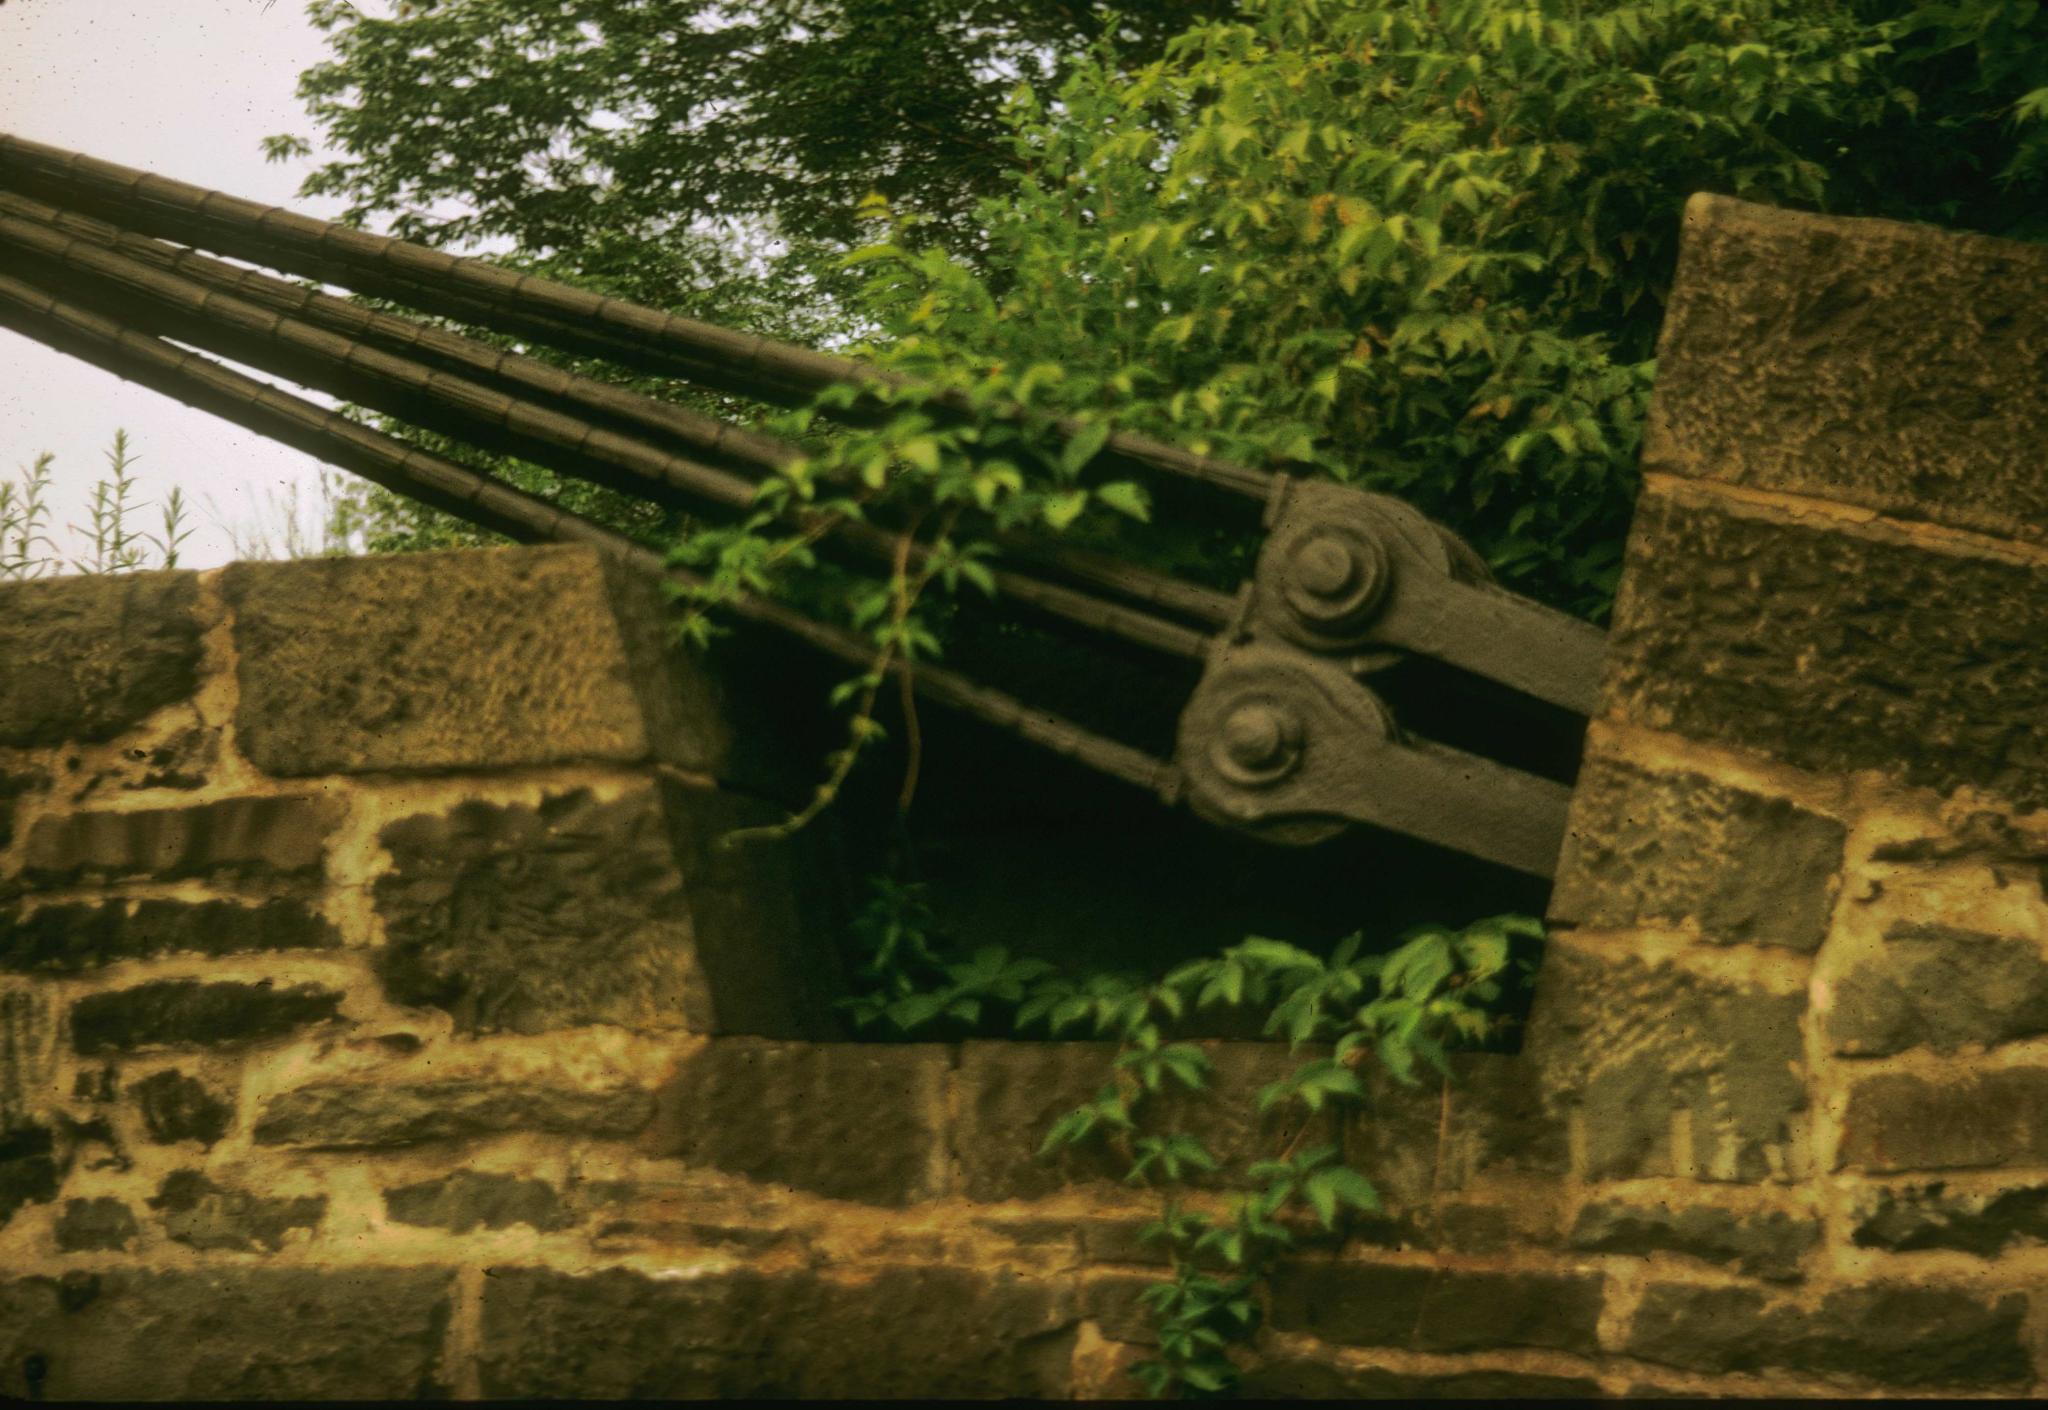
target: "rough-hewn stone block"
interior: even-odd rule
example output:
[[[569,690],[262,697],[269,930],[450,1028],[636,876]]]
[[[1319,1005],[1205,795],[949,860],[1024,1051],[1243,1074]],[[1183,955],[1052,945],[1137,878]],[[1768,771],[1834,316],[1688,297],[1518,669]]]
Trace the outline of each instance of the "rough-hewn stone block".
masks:
[[[1971,1192],[1951,1190],[1939,1181],[1923,1186],[1868,1190],[1856,1205],[1853,1240],[1857,1246],[1900,1252],[1949,1248],[1991,1259],[2013,1242],[2048,1242],[2048,1185],[2036,1183],[2008,1189]]]
[[[1625,576],[1615,609],[1604,692],[1609,711],[1628,721],[1762,753],[1819,774],[1874,770],[1906,783],[1948,791],[1967,784],[2032,808],[2048,804],[2048,733],[2037,727],[2048,680],[2048,567],[1953,555],[1812,525],[1771,521],[1726,507],[1696,507],[1647,491],[1638,503]]]
[[[658,599],[651,584],[636,583],[583,548],[526,548],[230,566],[222,588],[234,611],[240,696],[236,735],[243,752],[263,771],[282,776],[378,771],[498,768],[582,760],[632,762],[659,757],[685,767],[709,769],[723,746],[724,729],[701,681],[684,690],[680,664],[663,659]]]
[[[0,985],[0,1132],[28,1122],[44,1110],[53,1096],[52,1085],[56,1080],[59,1042],[58,1007],[49,991],[41,986]]]
[[[1907,1073],[1880,1073],[1853,1084],[1844,1115],[1839,1162],[1846,1165],[1877,1172],[2048,1164],[2048,1069],[2031,1067],[1973,1072],[1942,1082]]]
[[[337,991],[309,983],[277,988],[267,983],[205,982],[192,980],[164,980],[84,997],[72,1005],[71,1026],[74,1049],[83,1056],[157,1046],[227,1046],[282,1037],[303,1027],[335,1018],[343,996]]]
[[[71,973],[119,961],[180,952],[216,955],[260,951],[337,947],[341,940],[331,924],[301,903],[277,898],[254,906],[222,901],[191,902],[149,899],[134,903],[114,899],[96,904],[54,904],[27,911],[20,907],[0,907],[0,969],[22,972]]]
[[[1773,1300],[1748,1288],[1655,1284],[1647,1290],[1633,1318],[1624,1350],[1629,1356],[1704,1373],[1755,1372],[1782,1367],[1810,1375],[1848,1377],[1894,1387],[1990,1388],[2028,1382],[2033,1374],[2022,1331],[2027,1299],[2016,1294],[1991,1298],[1947,1288],[1882,1285],[1843,1288],[1829,1293],[1813,1307]]]
[[[680,1279],[653,1279],[619,1269],[581,1278],[539,1269],[497,1268],[485,1280],[480,1361],[485,1396],[575,1398],[1050,1398],[1067,1394],[1075,1313],[1067,1287],[1023,1280],[1005,1271],[886,1267],[844,1283],[809,1271],[720,1273]]]
[[[1673,1253],[1733,1268],[1747,1276],[1774,1281],[1798,1281],[1801,1257],[1819,1243],[1821,1231],[1817,1219],[1774,1211],[1750,1214],[1705,1204],[1651,1204],[1613,1200],[1596,1200],[1584,1205],[1569,1235],[1570,1247],[1584,1252],[1638,1255]]]
[[[1591,1399],[1601,1395],[1601,1383],[1590,1377],[1563,1376],[1496,1368],[1449,1371],[1437,1374],[1400,1372],[1376,1367],[1352,1367],[1303,1355],[1269,1357],[1247,1371],[1240,1384],[1241,1395],[1256,1400],[1425,1400],[1448,1399],[1478,1401],[1534,1399]]]
[[[1604,1295],[1603,1280],[1595,1274],[1479,1271],[1302,1259],[1283,1264],[1271,1280],[1271,1323],[1277,1330],[1306,1333],[1342,1345],[1399,1347],[1432,1352],[1454,1352],[1513,1347],[1545,1348],[1584,1354],[1597,1352],[1597,1328]]]
[[[21,1207],[30,1203],[48,1203],[57,1196],[59,1174],[54,1153],[54,1133],[48,1126],[23,1124],[0,1130],[0,1227],[4,1227]]]
[[[1777,799],[1767,798],[1690,773],[1654,773],[1619,760],[1589,759],[1574,788],[1571,813],[1550,910],[1553,921],[1591,927],[1675,926],[1690,919],[1705,942],[1774,945],[1812,953],[1825,937],[1846,835],[1841,824]]]
[[[259,1144],[335,1149],[401,1147],[428,1141],[462,1139],[518,1130],[626,1138],[642,1130],[655,1113],[650,1093],[631,1087],[584,1089],[472,1078],[436,1080],[394,1080],[315,1083],[274,1096],[263,1106],[252,1135]]]
[[[0,1283],[0,1394],[64,1400],[130,1401],[176,1399],[310,1400],[442,1398],[451,1393],[451,1383],[438,1364],[449,1315],[452,1274],[442,1270],[363,1267],[343,1269],[236,1268],[184,1271],[120,1270],[65,1279],[22,1278]]]
[[[1515,1172],[1561,1176],[1569,1165],[1564,1122],[1545,1110],[1534,1066],[1521,1056],[1497,1053],[1459,1053],[1451,1056],[1449,1082],[1425,1067],[1413,1086],[1398,1082],[1375,1064],[1364,1069],[1370,1098],[1356,1119],[1348,1123],[1344,1143],[1346,1159],[1372,1179],[1397,1226],[1379,1231],[1407,1244],[1416,1242],[1417,1225],[1435,1222],[1427,1208],[1439,1194],[1466,1189],[1485,1173]]]
[[[943,1087],[951,1053],[941,1045],[809,1044],[719,1037],[688,1056],[661,1095],[661,1116],[648,1144],[659,1155],[833,1198],[883,1205],[904,1205],[942,1193]]]
[[[0,674],[0,746],[27,747],[106,740],[141,721],[155,710],[188,698],[196,687],[201,652],[195,575],[184,571],[70,577],[0,586],[0,658],[8,668]]]
[[[1577,1111],[1583,1123],[1585,1177],[1597,1180],[1676,1174],[1738,1182],[1789,1178],[1801,1169],[1797,1118],[1806,1106],[1801,1028],[1804,994],[1783,995],[1697,975],[1671,963],[1659,965],[1591,952],[1554,936],[1545,958],[1529,1026],[1526,1053],[1537,1089],[1558,1112]],[[1691,1127],[1690,1161],[1673,1141],[1674,1116]]]
[[[200,1250],[277,1251],[292,1231],[316,1229],[325,1212],[326,1196],[275,1197],[222,1187],[197,1171],[175,1171],[164,1179],[158,1193],[147,1202],[160,1214],[167,1237]]]
[[[158,1144],[171,1144],[189,1139],[209,1148],[224,1136],[233,1120],[233,1106],[202,1082],[175,1070],[164,1070],[131,1084],[128,1090],[138,1106],[151,1142]]]
[[[460,1171],[448,1176],[384,1190],[387,1216],[394,1222],[416,1226],[444,1228],[456,1233],[468,1233],[478,1228],[501,1229],[520,1223],[542,1232],[566,1228],[575,1221],[554,1187],[544,1181],[488,1172]]]
[[[141,1232],[132,1211],[123,1201],[113,1197],[68,1200],[56,1224],[55,1236],[58,1249],[69,1252],[122,1250]]]
[[[47,783],[47,776],[35,770],[11,770],[0,767],[0,851],[4,851],[13,842],[15,816],[18,800]]]
[[[23,875],[34,884],[54,885],[144,875],[160,879],[206,876],[289,877],[316,873],[323,863],[325,842],[339,818],[339,803],[321,795],[234,798],[185,808],[79,812],[41,818],[26,838]]]
[[[1982,934],[1936,923],[1899,922],[1886,929],[1882,951],[1853,963],[1837,981],[1824,1028],[1835,1053],[1880,1056],[1923,1045],[1949,1051],[1969,1042],[1991,1045],[2048,1032],[2048,961],[2033,940]]]
[[[1658,349],[1658,385],[1644,445],[1644,468],[1811,495],[2020,538],[2048,538],[2048,479],[2041,474],[2040,447],[2048,441],[2048,254],[2040,244],[1998,240],[1918,225],[1797,213],[1702,195],[1688,203],[1683,250]]]

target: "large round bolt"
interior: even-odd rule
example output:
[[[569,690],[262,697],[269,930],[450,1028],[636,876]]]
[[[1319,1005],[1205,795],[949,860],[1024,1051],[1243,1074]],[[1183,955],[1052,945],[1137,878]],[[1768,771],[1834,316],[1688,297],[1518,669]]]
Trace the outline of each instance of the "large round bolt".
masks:
[[[1351,548],[1341,539],[1325,534],[1310,538],[1297,549],[1293,559],[1294,577],[1305,590],[1320,598],[1335,598],[1345,593],[1358,578],[1358,565]]]
[[[1302,732],[1300,722],[1292,712],[1266,701],[1249,701],[1236,707],[1222,721],[1220,732],[1220,763],[1226,773],[1242,782],[1267,782],[1290,772],[1299,759]]]
[[[1362,626],[1376,608],[1387,586],[1388,571],[1382,550],[1371,539],[1327,528],[1311,529],[1286,550],[1285,567],[1281,576],[1282,594],[1295,619],[1316,633],[1345,632]]]

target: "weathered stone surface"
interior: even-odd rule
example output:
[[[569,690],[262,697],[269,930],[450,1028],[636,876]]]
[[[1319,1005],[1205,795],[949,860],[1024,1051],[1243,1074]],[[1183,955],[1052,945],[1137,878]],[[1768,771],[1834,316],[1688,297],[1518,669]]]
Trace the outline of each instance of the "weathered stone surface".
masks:
[[[1705,1373],[1752,1372],[1781,1367],[1812,1375],[1853,1378],[1896,1387],[1990,1388],[2028,1382],[2033,1374],[2022,1331],[2027,1299],[2017,1294],[1988,1298],[1947,1288],[1888,1285],[1849,1287],[1829,1293],[1815,1307],[1774,1301],[1748,1288],[1655,1284],[1646,1291],[1631,1323],[1624,1354],[1645,1360]]]
[[[616,1137],[631,1136],[646,1127],[654,1112],[653,1096],[638,1088],[578,1089],[519,1082],[458,1078],[444,1080],[331,1082],[308,1085],[273,1097],[263,1108],[252,1135],[259,1144],[338,1149],[406,1146],[428,1141],[462,1139],[514,1130]]]
[[[225,1135],[233,1119],[233,1106],[202,1082],[175,1070],[164,1070],[133,1083],[127,1090],[135,1098],[151,1141],[159,1145],[191,1140],[209,1148]]]
[[[581,1278],[538,1269],[498,1268],[485,1281],[480,1362],[485,1396],[576,1398],[1053,1398],[1067,1393],[1075,1314],[1066,1287],[1021,1280],[1011,1273],[947,1268],[883,1267],[870,1278],[840,1282],[805,1270],[773,1274],[750,1270],[660,1281],[619,1269]]]
[[[1971,1073],[1941,1083],[1908,1073],[1883,1073],[1859,1080],[1851,1088],[1844,1116],[1839,1164],[1876,1172],[2048,1164],[2048,1068],[2014,1068]]]
[[[1156,1345],[1158,1340],[1152,1311],[1142,1300],[1146,1290],[1159,1284],[1163,1277],[1121,1273],[1092,1276],[1082,1283],[1080,1299],[1081,1316],[1096,1323],[1102,1335],[1112,1340],[1144,1345]]]
[[[374,961],[387,994],[395,1003],[443,1008],[455,1016],[458,1031],[534,1032],[599,1021],[641,1028],[680,1027],[692,1018],[686,998],[703,1010],[705,995],[685,993],[691,953],[689,916],[655,793],[648,789],[605,804],[581,790],[546,797],[538,807],[462,803],[446,816],[416,816],[386,827],[379,840],[393,858],[392,870],[377,880],[373,895],[389,939]]]
[[[456,1233],[468,1233],[478,1228],[501,1229],[522,1223],[542,1232],[565,1228],[576,1222],[553,1187],[544,1181],[488,1172],[461,1171],[449,1176],[385,1190],[384,1199],[388,1217],[395,1222],[416,1226],[444,1228]]]
[[[77,812],[41,818],[26,838],[23,874],[29,881],[49,886],[144,875],[165,879],[236,876],[260,878],[301,876],[318,872],[324,857],[324,844],[340,816],[338,801],[316,794],[290,796],[234,798],[183,808]]]
[[[1658,380],[1642,456],[1645,469],[1792,491],[2019,538],[2048,538],[2048,483],[2038,456],[2048,428],[2048,253],[2038,244],[1998,240],[1921,225],[1796,213],[1702,194],[1687,205],[1685,242],[1659,345]]]
[[[47,783],[47,776],[38,771],[0,769],[0,851],[4,851],[13,842],[15,813],[18,800]]]
[[[659,609],[651,589],[609,569],[594,551],[566,546],[233,565],[223,573],[222,590],[234,609],[240,697],[236,728],[241,749],[261,770],[281,776],[380,771],[510,767],[581,760],[632,762],[658,757],[687,767],[704,768],[722,742],[715,715],[680,686],[680,665],[662,660]]]
[[[52,1400],[293,1400],[442,1398],[451,1393],[450,1379],[438,1364],[447,1327],[453,1274],[443,1270],[361,1267],[344,1270],[235,1267],[196,1271],[110,1271],[71,1279],[21,1278],[0,1283],[0,1395],[36,1394]]]
[[[943,1087],[951,1055],[943,1045],[806,1044],[734,1037],[714,1039],[687,1057],[661,1095],[661,1116],[647,1142],[655,1154],[825,1196],[880,1205],[903,1205],[940,1195],[943,1176]]]
[[[0,986],[0,1132],[25,1123],[42,1113],[50,1100],[58,1069],[59,1027],[56,1002],[45,988]]]
[[[1597,1327],[1604,1295],[1603,1279],[1593,1274],[1477,1271],[1302,1259],[1283,1264],[1271,1280],[1271,1324],[1276,1330],[1305,1333],[1342,1345],[1402,1347],[1435,1353],[1512,1347],[1546,1348],[1590,1355],[1598,1351]]]
[[[1525,1050],[1534,1083],[1555,1111],[1577,1111],[1583,1123],[1585,1178],[1599,1180],[1677,1174],[1716,1180],[1756,1181],[1796,1174],[1802,1153],[1796,1148],[1796,1119],[1806,1105],[1801,1028],[1804,994],[1781,995],[1695,975],[1673,964],[1651,966],[1631,957],[1614,958],[1578,948],[1554,936],[1539,976]],[[1673,1145],[1674,1113],[1692,1131],[1691,1159]]]
[[[1577,781],[1550,914],[1555,922],[1592,927],[1674,926],[1695,920],[1700,938],[1715,944],[1753,943],[1814,952],[1825,937],[1846,835],[1841,824],[1785,802],[1737,789],[1691,773],[1653,773],[1619,760],[1590,759]]]
[[[249,983],[167,980],[86,996],[72,1005],[71,1022],[74,1049],[83,1056],[157,1046],[227,1046],[282,1037],[308,1025],[335,1018],[343,996],[336,991],[310,983],[277,988],[267,982]]]
[[[260,951],[337,947],[341,940],[330,923],[301,903],[277,898],[252,906],[217,900],[196,902],[149,899],[134,903],[114,899],[96,904],[54,904],[27,911],[20,907],[0,907],[0,969],[22,972],[71,973],[119,961],[182,952],[216,955]]]
[[[326,1196],[272,1197],[220,1186],[198,1171],[184,1170],[168,1175],[148,1205],[160,1214],[167,1237],[201,1250],[278,1251],[291,1231],[316,1229],[325,1212]]]
[[[2048,1185],[2036,1184],[1995,1191],[1967,1192],[1950,1190],[1941,1181],[1922,1186],[1871,1190],[1857,1203],[1853,1239],[1857,1246],[1900,1252],[1949,1248],[1991,1259],[2013,1242],[2048,1242]]]
[[[1829,528],[1769,521],[1732,506],[1694,507],[1650,490],[1639,501],[1608,649],[1605,695],[1609,711],[1633,723],[1756,751],[1819,774],[1874,770],[1905,783],[1948,791],[1968,784],[2030,808],[2048,805],[2048,733],[2037,727],[2048,678],[2048,567],[1941,553]]]
[[[132,1212],[119,1198],[69,1199],[56,1224],[55,1235],[58,1248],[64,1251],[101,1251],[125,1249],[141,1232]]]
[[[1468,1052],[1451,1055],[1449,1081],[1426,1070],[1414,1086],[1403,1085],[1375,1065],[1366,1069],[1369,1103],[1345,1131],[1345,1159],[1372,1179],[1394,1224],[1378,1231],[1382,1242],[1419,1243],[1422,1227],[1435,1221],[1427,1209],[1438,1194],[1466,1189],[1483,1174],[1510,1172],[1561,1176],[1569,1165],[1564,1122],[1545,1110],[1534,1066],[1522,1055]]]
[[[1583,1206],[1569,1236],[1570,1247],[1584,1252],[1630,1254],[1674,1253],[1733,1268],[1747,1276],[1773,1281],[1796,1281],[1801,1277],[1800,1258],[1819,1243],[1821,1231],[1818,1220],[1777,1211],[1749,1214],[1710,1205],[1649,1204],[1597,1199]]]
[[[24,1124],[0,1131],[0,1227],[4,1227],[21,1207],[30,1203],[48,1203],[56,1197],[59,1181],[52,1129],[45,1126]]]
[[[1589,1377],[1561,1376],[1493,1368],[1426,1374],[1405,1373],[1375,1367],[1355,1368],[1306,1356],[1279,1356],[1263,1360],[1245,1373],[1240,1384],[1240,1395],[1257,1400],[1332,1399],[1419,1400],[1449,1399],[1479,1401],[1531,1399],[1591,1399],[1602,1394],[1599,1382]]]
[[[1968,1043],[1996,1044],[2048,1032],[2048,961],[2033,940],[1982,934],[1936,923],[1898,922],[1885,931],[1883,951],[1851,966],[1838,980],[1824,1028],[1835,1053],[1857,1055],[1884,1055],[1923,1045],[1946,1051]]]
[[[158,709],[190,697],[196,686],[200,653],[196,577],[189,572],[149,572],[114,575],[91,575],[0,585],[0,658],[8,667],[0,676],[0,746],[27,747],[107,740]]]

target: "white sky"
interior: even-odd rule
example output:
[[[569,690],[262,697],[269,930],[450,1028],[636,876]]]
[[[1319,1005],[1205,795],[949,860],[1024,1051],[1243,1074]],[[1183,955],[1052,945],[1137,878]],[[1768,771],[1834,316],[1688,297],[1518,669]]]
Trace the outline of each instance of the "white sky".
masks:
[[[293,93],[298,73],[326,56],[323,38],[306,21],[301,0],[7,0],[0,4],[0,130],[253,199],[332,218],[340,203],[300,201],[293,193],[317,157],[276,166],[264,163],[258,139],[281,131],[316,136]],[[235,556],[226,526],[278,528],[282,498],[297,486],[304,519],[311,519],[318,501],[316,463],[307,457],[0,328],[0,477],[12,477],[40,451],[55,452],[57,526],[77,521],[116,427],[128,430],[142,493],[151,498],[178,483],[199,513],[180,566],[215,566]]]

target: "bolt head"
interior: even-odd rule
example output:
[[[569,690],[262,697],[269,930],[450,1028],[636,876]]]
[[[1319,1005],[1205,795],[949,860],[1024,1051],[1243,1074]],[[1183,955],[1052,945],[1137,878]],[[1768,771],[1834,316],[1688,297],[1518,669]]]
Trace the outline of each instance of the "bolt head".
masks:
[[[1359,566],[1350,546],[1339,538],[1325,534],[1308,539],[1294,554],[1293,565],[1296,579],[1307,592],[1322,598],[1336,598],[1352,587],[1359,575]]]
[[[1298,758],[1302,733],[1299,720],[1287,709],[1265,701],[1248,701],[1234,708],[1221,723],[1219,745],[1225,770],[1245,781],[1274,778],[1290,771]]]

